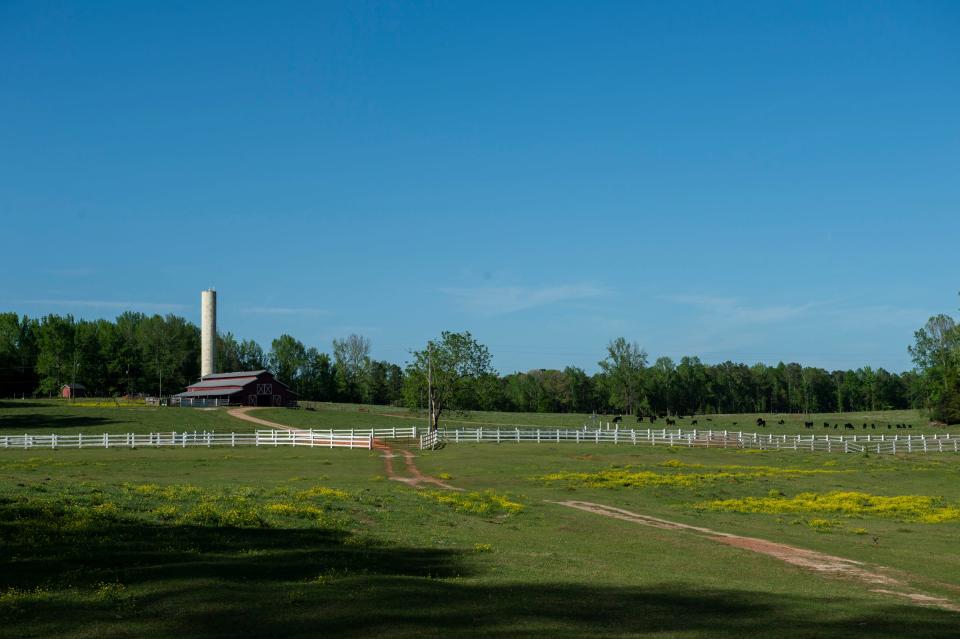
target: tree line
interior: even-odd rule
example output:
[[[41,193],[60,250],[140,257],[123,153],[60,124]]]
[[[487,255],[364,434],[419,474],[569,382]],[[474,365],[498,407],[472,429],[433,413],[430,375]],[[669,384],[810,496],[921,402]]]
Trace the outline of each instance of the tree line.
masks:
[[[960,367],[960,329],[948,316],[937,316],[917,333],[917,343],[909,348],[918,368],[900,374],[864,366],[854,370],[832,370],[782,362],[776,365],[732,363],[706,364],[696,357],[651,359],[643,348],[621,337],[610,342],[595,374],[573,365],[559,369],[539,369],[502,375],[493,370],[490,352],[468,333],[446,332],[419,351],[413,351],[405,367],[371,358],[370,339],[356,335],[334,340],[329,354],[285,334],[272,341],[268,352],[253,340],[240,340],[230,333],[217,336],[217,371],[269,369],[304,400],[390,404],[438,411],[457,410],[647,414],[739,413],[744,412],[812,413],[933,407],[956,401]],[[0,312],[0,395],[55,396],[64,384],[81,382],[92,396],[176,394],[199,377],[200,328],[182,318],[127,312],[113,320],[78,320],[67,314],[33,318]]]
[[[922,381],[924,406],[930,409],[932,419],[949,424],[960,423],[960,326],[950,315],[938,314],[930,319],[922,328],[916,331],[914,344],[908,348]]]

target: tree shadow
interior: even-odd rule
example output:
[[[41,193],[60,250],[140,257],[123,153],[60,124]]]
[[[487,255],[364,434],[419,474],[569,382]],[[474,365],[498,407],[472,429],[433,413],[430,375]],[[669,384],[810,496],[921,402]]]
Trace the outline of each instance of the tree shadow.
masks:
[[[888,603],[715,588],[700,588],[677,582],[624,586],[607,586],[557,582],[507,581],[484,571],[483,555],[453,550],[380,544],[359,535],[331,529],[234,528],[151,524],[120,516],[84,528],[57,521],[43,505],[0,498],[0,593],[13,587],[26,594],[18,606],[0,604],[0,636],[195,637],[418,637],[599,638],[648,636],[717,637],[849,637],[853,638],[956,637],[960,615],[935,609]],[[31,591],[56,593],[50,597],[30,596]]]
[[[119,420],[97,416],[82,415],[84,416],[42,413],[8,414],[0,413],[0,429],[10,431],[28,431],[42,429],[78,429],[119,423]]]

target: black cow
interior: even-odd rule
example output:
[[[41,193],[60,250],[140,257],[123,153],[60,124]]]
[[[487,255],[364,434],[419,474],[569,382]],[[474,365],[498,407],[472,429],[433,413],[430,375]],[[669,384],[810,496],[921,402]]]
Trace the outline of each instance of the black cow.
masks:
[[[814,424],[812,421],[805,421],[804,424],[805,428],[809,429],[812,428],[813,428]]]
[[[612,422],[618,424],[622,422],[622,415],[619,415],[614,418],[613,418]]]
[[[853,430],[855,428],[853,424],[848,422],[844,424],[844,428]]]
[[[691,426],[694,426],[698,424],[698,420],[697,419],[693,419],[691,423]]]

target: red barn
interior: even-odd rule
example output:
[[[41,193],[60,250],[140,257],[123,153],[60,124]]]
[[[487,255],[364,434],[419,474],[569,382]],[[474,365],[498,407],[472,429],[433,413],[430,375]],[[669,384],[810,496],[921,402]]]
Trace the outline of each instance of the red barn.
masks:
[[[186,391],[175,396],[179,401],[181,406],[197,406],[227,404],[238,404],[250,406],[296,406],[297,394],[266,370],[256,370],[210,374],[188,387]]]

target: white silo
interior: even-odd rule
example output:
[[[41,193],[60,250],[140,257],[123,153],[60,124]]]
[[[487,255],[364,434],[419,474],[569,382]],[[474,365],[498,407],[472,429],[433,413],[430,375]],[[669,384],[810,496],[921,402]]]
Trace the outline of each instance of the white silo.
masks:
[[[216,372],[216,291],[212,288],[201,292],[201,379]]]

